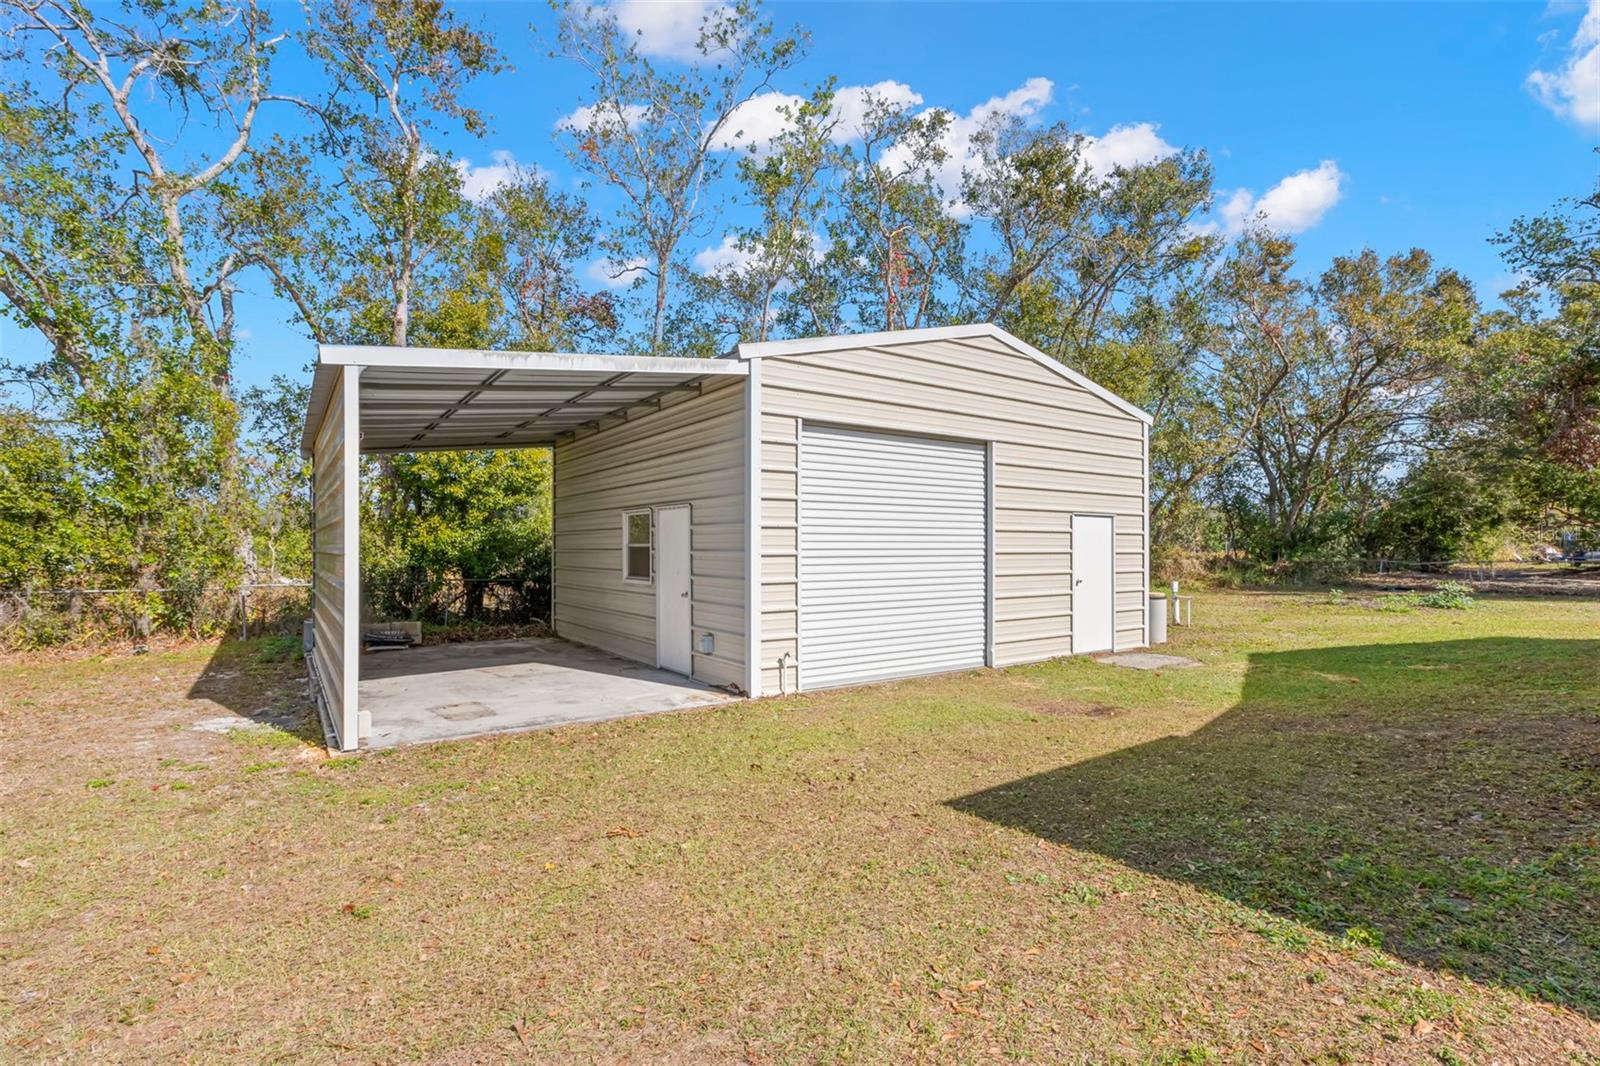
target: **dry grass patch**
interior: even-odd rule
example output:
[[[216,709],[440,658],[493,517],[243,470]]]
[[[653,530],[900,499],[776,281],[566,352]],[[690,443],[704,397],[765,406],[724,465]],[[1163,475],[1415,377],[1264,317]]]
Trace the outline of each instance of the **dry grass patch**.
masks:
[[[279,646],[251,643],[62,662],[11,658],[0,669],[0,1046],[10,1058],[379,1060],[896,1061],[1591,1061],[1600,1051],[1600,858],[1597,641],[1600,604],[1494,600],[1452,618],[1329,611],[1295,596],[1208,596],[1173,650],[1206,666],[1158,675],[1074,661],[328,760],[310,735],[299,664]],[[231,713],[255,723],[244,731],[205,732],[193,724]]]

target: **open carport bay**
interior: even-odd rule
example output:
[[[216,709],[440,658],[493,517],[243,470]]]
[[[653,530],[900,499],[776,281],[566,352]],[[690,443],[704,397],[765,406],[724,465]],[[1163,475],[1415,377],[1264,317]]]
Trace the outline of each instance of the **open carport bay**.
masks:
[[[439,645],[362,655],[360,681],[360,704],[373,715],[369,748],[378,749],[414,743],[587,722],[715,704],[732,699],[731,695],[676,673],[641,664],[556,638],[520,639]]]

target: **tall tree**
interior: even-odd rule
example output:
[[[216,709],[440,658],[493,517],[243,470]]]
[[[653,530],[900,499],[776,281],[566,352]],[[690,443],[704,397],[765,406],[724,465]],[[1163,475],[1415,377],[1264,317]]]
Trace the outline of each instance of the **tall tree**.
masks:
[[[306,497],[310,464],[300,453],[301,431],[309,399],[309,386],[303,379],[274,374],[267,385],[248,388],[241,394],[241,404],[252,444],[243,461],[251,500],[258,568],[264,577],[301,576],[310,573],[309,505]]]
[[[979,159],[967,175],[964,197],[977,223],[993,238],[965,275],[964,316],[1004,324],[1048,353],[1088,373],[1094,347],[1119,331],[1118,315],[1136,298],[1161,298],[1185,284],[1216,255],[1218,241],[1200,230],[1201,215],[1212,203],[1211,167],[1203,153],[1188,151],[1136,166],[1116,166],[1106,173],[1094,172],[1085,158],[1086,138],[1063,125],[1034,130],[1014,116],[993,120],[975,139]]]
[[[1387,469],[1415,454],[1448,368],[1462,357],[1477,309],[1469,286],[1453,272],[1437,269],[1420,249],[1383,260],[1370,250],[1353,257],[1338,257],[1314,285],[1293,276],[1293,245],[1288,239],[1258,233],[1246,236],[1216,279],[1224,316],[1218,342],[1224,348],[1219,388],[1225,412],[1241,438],[1249,469],[1237,473],[1237,482],[1262,506],[1267,540],[1261,550],[1279,558],[1321,546],[1329,532],[1328,522],[1344,508],[1370,506],[1372,492]]]
[[[582,199],[552,190],[547,180],[537,173],[519,170],[508,183],[495,190],[482,205],[477,224],[490,261],[489,268],[509,320],[503,332],[510,346],[543,351],[584,350],[609,342],[621,323],[611,293],[590,290],[579,284],[578,265],[594,252],[598,226]]]
[[[268,65],[284,35],[270,35],[268,15],[251,2],[213,4],[190,10],[151,1],[130,5],[128,22],[105,18],[66,0],[4,0],[6,57],[15,76],[5,79],[5,105],[12,132],[53,125],[72,147],[64,154],[51,142],[12,145],[32,152],[33,167],[53,170],[63,188],[105,183],[118,185],[128,201],[137,201],[152,212],[160,251],[151,261],[121,261],[149,277],[129,279],[134,285],[160,285],[163,294],[175,301],[192,344],[203,347],[202,361],[219,388],[226,385],[230,368],[235,276],[242,266],[233,251],[213,240],[209,225],[220,200],[235,193],[224,181],[250,148],[262,106],[273,101],[302,102],[270,91]],[[75,329],[54,318],[71,300],[48,281],[62,282],[46,248],[8,241],[0,292],[47,337],[69,344]],[[212,144],[197,144],[201,136],[172,141],[173,115],[180,130],[193,117],[221,132]],[[83,153],[86,141],[112,153],[97,164]],[[30,210],[44,205],[8,198],[14,206]],[[46,80],[27,77],[22,72],[48,72]]]
[[[941,323],[948,318],[948,299],[962,268],[967,226],[953,215],[937,179],[937,172],[950,156],[944,140],[951,116],[938,109],[920,114],[870,94],[866,99],[860,142],[846,147],[839,156],[835,209],[827,224],[830,244],[821,268],[836,278],[833,289],[863,328],[893,330]]]
[[[615,277],[640,273],[650,283],[648,351],[662,353],[676,275],[682,268],[680,248],[686,237],[706,234],[719,205],[713,196],[727,163],[725,150],[735,139],[732,124],[740,107],[770,87],[773,77],[797,62],[803,51],[799,36],[778,36],[752,0],[710,7],[700,27],[692,64],[666,69],[651,61],[606,8],[570,2],[563,8],[555,54],[579,64],[591,79],[590,99],[562,123],[568,159],[594,183],[614,190],[622,200],[602,246]]]
[[[1166,295],[1137,296],[1119,316],[1116,336],[1097,346],[1081,361],[1084,372],[1147,410],[1153,418],[1149,455],[1151,535],[1153,550],[1168,551],[1197,546],[1206,525],[1200,489],[1238,451],[1240,429],[1226,423],[1213,386],[1217,380],[1215,303],[1202,275]]]
[[[729,258],[709,271],[696,290],[697,299],[722,347],[740,340],[765,341],[778,324],[781,296],[819,256],[820,235],[817,228],[828,206],[827,175],[835,157],[832,141],[837,122],[831,84],[798,103],[783,103],[776,109],[782,128],[771,140],[742,154],[736,165],[741,200],[756,211],[754,224],[737,228],[724,239]]]
[[[400,347],[408,343],[418,287],[428,270],[467,245],[471,209],[455,165],[441,154],[436,141],[447,128],[481,136],[486,124],[482,114],[462,101],[462,91],[473,78],[502,69],[502,59],[484,32],[463,22],[438,0],[318,0],[307,7],[306,49],[322,60],[332,79],[330,113],[337,118],[329,147],[338,150],[340,199],[313,182],[299,188],[298,209],[320,210],[314,223],[322,239],[312,243],[275,233],[271,218],[242,228],[317,340],[377,340]],[[272,159],[271,173],[292,184],[301,180],[302,157],[284,151]],[[284,222],[305,226],[307,219],[279,216]]]
[[[1600,187],[1586,197],[1566,199],[1544,215],[1520,219],[1496,239],[1508,265],[1524,279],[1504,296],[1505,308],[1485,316],[1481,338],[1470,359],[1451,383],[1449,408],[1456,422],[1450,444],[1470,451],[1491,476],[1512,486],[1522,520],[1539,526],[1600,527]]]
[[[268,110],[298,102],[270,90],[269,65],[282,37],[271,33],[267,14],[253,3],[213,3],[190,9],[152,2],[126,4],[122,16],[62,0],[7,0],[0,8],[5,53],[0,83],[0,147],[6,179],[0,186],[0,309],[47,340],[50,356],[41,363],[7,367],[62,424],[92,491],[89,500],[116,536],[105,546],[112,577],[146,587],[195,580],[248,563],[236,446],[238,415],[231,387],[235,286],[245,263],[211,225],[231,202],[255,195],[242,169]]]

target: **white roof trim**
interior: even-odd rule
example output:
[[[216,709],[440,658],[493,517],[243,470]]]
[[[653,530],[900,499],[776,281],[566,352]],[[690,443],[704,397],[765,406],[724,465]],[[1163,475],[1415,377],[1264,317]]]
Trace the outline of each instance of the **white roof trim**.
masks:
[[[741,364],[718,360],[678,357],[639,357],[595,354],[506,351],[385,346],[321,345],[319,349],[319,364],[385,367],[468,369],[510,369],[582,372],[631,372],[706,375],[744,375],[748,370]]]
[[[741,343],[738,348],[739,361],[775,356],[793,356],[863,348],[902,345],[929,341],[958,340],[982,337],[994,339],[1056,373],[1146,424],[1153,423],[1153,416],[1135,405],[991,323],[977,323],[965,325],[751,343]]]

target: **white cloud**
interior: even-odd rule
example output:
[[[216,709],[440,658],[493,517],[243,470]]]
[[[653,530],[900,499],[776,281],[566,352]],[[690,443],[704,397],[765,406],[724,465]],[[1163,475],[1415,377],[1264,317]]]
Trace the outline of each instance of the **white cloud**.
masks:
[[[1528,75],[1525,84],[1540,102],[1554,113],[1585,127],[1600,129],[1600,0],[1590,0],[1586,13],[1569,45],[1566,61],[1555,71],[1536,70]]]
[[[959,200],[964,170],[971,169],[980,161],[972,139],[988,121],[999,116],[1031,117],[1047,105],[1053,97],[1053,84],[1048,78],[1032,77],[1011,92],[990,99],[975,106],[964,117],[946,111],[951,116],[940,140],[947,159],[934,170],[934,179],[946,199],[950,213],[960,218],[970,210]],[[892,171],[908,165],[910,149],[895,145],[883,154],[882,163]],[[931,114],[945,109],[929,109]]]
[[[616,121],[616,112],[603,112],[596,105],[583,105],[558,119],[555,126],[558,130],[584,131],[592,127],[598,117],[603,123]],[[623,104],[620,108],[621,119],[628,128],[635,128],[640,124],[648,113],[648,106],[637,104]]]
[[[511,183],[522,173],[545,174],[541,167],[519,164],[510,151],[498,150],[490,152],[490,162],[481,166],[475,166],[466,158],[458,158],[453,164],[462,182],[463,193],[473,202],[481,202],[501,187]]]
[[[616,0],[610,6],[620,28],[633,39],[643,54],[691,63],[703,58],[698,49],[700,31],[707,17],[726,10],[727,5],[716,0]]]
[[[864,130],[869,102],[876,101],[888,104],[895,108],[905,108],[920,105],[924,98],[902,82],[887,80],[868,85],[847,86],[836,89],[831,117],[837,121],[833,138],[837,144],[859,139]]]
[[[981,161],[972,141],[986,123],[1000,116],[1033,117],[1054,100],[1054,85],[1049,78],[1033,77],[1009,92],[983,101],[963,115],[940,108],[928,108],[923,115],[944,114],[949,118],[940,143],[948,156],[933,175],[953,215],[964,216],[968,209],[959,202],[963,174]],[[1143,122],[1114,126],[1103,135],[1086,137],[1082,154],[1092,173],[1107,175],[1117,167],[1135,167],[1169,157],[1180,150],[1160,137],[1157,123]],[[760,151],[788,125],[788,117],[804,103],[800,96],[773,91],[757,95],[738,107],[714,144],[720,150],[745,149]],[[836,89],[831,117],[835,123],[831,139],[838,145],[861,139],[870,106],[875,102],[903,110],[923,104],[923,96],[902,82],[886,80],[872,84],[846,86]],[[909,149],[891,146],[880,159],[884,166],[894,170],[909,163]]]
[[[724,236],[719,244],[700,250],[691,257],[691,264],[700,274],[713,275],[725,273],[740,274],[757,261],[756,253],[740,247],[737,236],[729,234]],[[827,238],[814,230],[810,230],[806,235],[809,245],[809,257],[814,261],[825,255],[830,243]],[[790,284],[786,281],[779,286],[780,291],[787,290]]]
[[[1316,168],[1300,171],[1284,178],[1258,198],[1249,189],[1239,188],[1227,193],[1217,209],[1219,220],[1197,227],[1203,232],[1236,236],[1253,224],[1281,234],[1295,234],[1313,228],[1342,197],[1346,176],[1333,160],[1324,160]]]
[[[1085,137],[1082,157],[1090,172],[1097,175],[1108,175],[1117,167],[1131,168],[1152,163],[1176,154],[1179,149],[1160,138],[1157,124],[1147,122],[1115,126],[1099,137]]]
[[[719,150],[744,149],[761,150],[790,125],[791,117],[805,102],[801,96],[774,91],[759,94],[746,101],[736,109],[714,143]],[[830,118],[834,123],[831,141],[841,144],[859,139],[865,125],[869,102],[875,101],[899,108],[914,106],[921,103],[923,98],[903,83],[885,80],[871,85],[844,86],[835,91]]]
[[[648,265],[648,261],[641,257],[628,260],[619,263],[603,258],[590,262],[584,269],[584,275],[589,281],[611,289],[628,288]]]
[[[724,236],[720,244],[700,250],[691,258],[692,266],[701,273],[709,275],[719,273],[725,270],[740,271],[754,259],[753,253],[739,247],[737,238],[731,234]]]
[[[730,116],[713,143],[713,147],[722,150],[745,148],[761,149],[791,124],[789,117],[805,102],[799,96],[777,92],[769,92],[756,95],[739,105]]]
[[[1345,176],[1333,160],[1323,160],[1316,169],[1298,172],[1283,179],[1264,194],[1256,205],[1256,211],[1270,228],[1283,233],[1299,233],[1314,227],[1342,197]]]
[[[1221,230],[1231,236],[1242,232],[1252,220],[1255,206],[1255,196],[1248,189],[1240,188],[1233,191],[1217,210],[1222,218]]]

